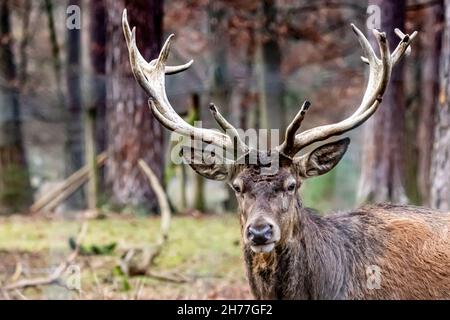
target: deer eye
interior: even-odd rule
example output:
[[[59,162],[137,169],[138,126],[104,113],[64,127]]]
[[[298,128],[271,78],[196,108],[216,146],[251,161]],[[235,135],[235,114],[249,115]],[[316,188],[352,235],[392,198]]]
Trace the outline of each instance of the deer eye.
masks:
[[[295,191],[296,185],[296,184],[297,183],[293,182],[289,184],[287,188],[287,191],[291,192]]]
[[[237,184],[233,184],[232,187],[236,193],[240,193],[242,192],[242,188]]]

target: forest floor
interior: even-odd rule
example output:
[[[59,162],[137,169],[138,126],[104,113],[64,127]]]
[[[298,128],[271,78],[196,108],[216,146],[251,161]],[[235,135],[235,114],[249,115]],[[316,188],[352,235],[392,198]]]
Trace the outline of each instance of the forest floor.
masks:
[[[238,217],[231,214],[210,216],[204,215],[199,217],[179,216],[173,218],[168,242],[150,269],[152,276],[142,276],[128,277],[119,272],[118,266],[121,256],[131,248],[142,248],[154,244],[159,235],[160,219],[155,217],[147,218],[126,217],[114,215],[105,219],[90,220],[86,236],[82,243],[84,247],[90,248],[94,245],[101,248],[115,243],[115,248],[110,252],[98,254],[80,254],[75,261],[77,267],[73,270],[79,270],[81,291],[70,291],[57,285],[29,288],[18,291],[11,291],[0,298],[69,299],[247,299],[251,298],[246,279],[240,244],[240,235]],[[51,219],[40,217],[14,216],[0,219],[0,285],[21,280],[45,276],[70,254],[69,238],[77,235],[81,222],[73,220]]]

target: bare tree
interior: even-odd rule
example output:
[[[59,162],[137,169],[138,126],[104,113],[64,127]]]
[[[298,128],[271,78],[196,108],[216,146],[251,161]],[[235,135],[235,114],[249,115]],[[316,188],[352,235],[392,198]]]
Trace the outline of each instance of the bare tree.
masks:
[[[54,16],[54,6],[52,0],[45,0],[44,2],[46,15],[47,15],[49,33],[50,37],[50,42],[52,51],[53,63],[53,67],[55,72],[56,84],[58,87],[58,95],[59,93],[61,98],[63,96],[62,91],[61,85],[62,75],[62,71],[61,52],[58,40],[57,35]]]
[[[30,20],[32,9],[32,5],[31,0],[24,0],[23,5],[21,16],[22,24],[22,35],[19,46],[19,59],[20,57],[18,77],[20,82],[21,87],[24,87],[26,83],[28,75],[28,57],[27,52],[30,40],[31,40],[30,24]]]
[[[19,102],[19,85],[12,47],[12,41],[10,11],[10,1],[6,0],[1,0],[0,3],[0,213],[10,213],[24,208],[30,199],[30,191],[29,177],[22,136],[21,124],[21,112]]]
[[[448,58],[450,55],[450,0],[445,0],[445,24],[444,28],[440,66],[440,86],[436,112],[436,122],[434,134],[434,140],[431,170],[431,193],[430,202],[433,207],[444,210],[450,210],[450,96],[450,61]]]
[[[82,167],[84,163],[83,148],[83,112],[81,94],[81,79],[80,75],[81,69],[81,30],[78,28],[67,28],[67,109],[66,126],[67,130],[66,151],[66,175],[68,176]],[[68,200],[69,206],[73,208],[81,208],[83,204],[83,194],[81,190],[77,192]],[[78,0],[69,0],[67,5],[72,6],[72,5],[80,7],[82,1]]]
[[[441,50],[443,15],[443,1],[439,1],[432,6],[426,9],[424,19],[425,28],[430,36],[421,38],[424,43],[422,51],[422,64],[417,67],[422,69],[421,76],[421,98],[418,124],[417,137],[418,159],[418,170],[417,181],[421,197],[423,203],[429,203],[431,183],[430,176],[431,162],[433,150],[433,141],[436,107],[438,102],[439,90],[439,62]]]
[[[89,179],[87,191],[87,203],[89,208],[93,209],[97,207],[98,203],[99,188],[103,181],[104,176],[102,169],[97,169],[96,160],[97,155],[104,151],[106,147],[105,116],[106,114],[106,78],[105,74],[106,68],[106,5],[105,0],[98,0],[89,2],[90,27],[89,39],[90,73],[89,98],[85,106],[85,156],[89,169]]]
[[[398,67],[393,70],[391,77],[391,83],[384,96],[383,102],[378,113],[370,120],[365,128],[363,148],[362,173],[360,181],[360,199],[364,201],[377,202],[391,201],[398,203],[404,203],[408,202],[404,184],[404,161],[402,157],[404,153],[405,125],[405,108],[403,78],[403,67],[401,62]],[[387,30],[387,39],[390,44],[396,43],[399,37],[393,32],[395,28],[404,29],[405,11],[405,0],[392,2],[387,0],[374,0],[369,3],[379,6],[381,11],[389,14],[382,15],[381,30]]]
[[[140,158],[149,164],[159,179],[162,179],[163,157],[163,135],[161,127],[148,110],[147,99],[135,83],[130,68],[127,49],[124,43],[121,21],[122,11],[126,7],[132,18],[131,23],[140,30],[137,34],[138,45],[145,58],[150,60],[157,57],[161,46],[162,34],[163,0],[143,0],[127,1],[107,0],[108,16],[107,72],[109,80],[107,90],[107,135],[109,156],[106,169],[106,179],[114,202],[119,205],[127,205],[144,206],[148,208],[156,208],[157,202],[145,176],[140,171],[138,164]]]
[[[96,133],[97,153],[103,152],[106,148],[105,116],[106,112],[106,31],[107,16],[105,0],[98,0],[94,1],[90,1],[90,44],[89,48],[90,58],[90,63],[93,81],[92,85],[90,99],[91,97],[90,105],[95,109],[96,117]]]
[[[282,53],[278,41],[278,37],[270,35],[276,34],[277,16],[277,10],[276,1],[272,0],[268,0],[263,2],[264,24],[263,30],[266,40],[263,41],[262,50],[264,62],[265,82],[265,88],[264,93],[266,96],[265,100],[268,106],[277,108],[281,112],[273,112],[270,117],[269,127],[284,130],[286,125],[285,122],[285,108],[283,101],[284,87],[281,75],[281,67]]]

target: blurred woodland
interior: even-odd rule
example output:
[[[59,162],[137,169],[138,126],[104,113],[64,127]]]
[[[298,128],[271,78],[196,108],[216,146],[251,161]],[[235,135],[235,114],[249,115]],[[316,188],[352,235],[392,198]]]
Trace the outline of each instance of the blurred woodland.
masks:
[[[114,290],[130,298],[145,284],[141,297],[152,298],[245,298],[249,296],[240,262],[238,218],[227,213],[236,211],[234,196],[225,184],[205,180],[183,165],[175,165],[169,160],[173,143],[169,134],[151,114],[145,94],[133,78],[121,24],[122,10],[127,8],[131,26],[136,26],[138,47],[147,60],[155,59],[169,33],[175,34],[170,60],[171,64],[182,64],[194,58],[194,64],[186,73],[166,77],[169,99],[179,114],[191,123],[202,119],[204,127],[215,128],[208,109],[209,102],[214,102],[237,128],[285,129],[305,99],[313,102],[304,129],[345,119],[361,102],[365,86],[367,68],[361,60],[360,46],[350,27],[352,22],[369,34],[370,19],[376,18],[372,4],[381,9],[380,29],[386,32],[392,48],[398,41],[393,29],[398,28],[408,33],[419,31],[412,52],[394,72],[380,109],[366,124],[350,133],[351,145],[341,164],[329,174],[306,182],[301,192],[305,205],[324,211],[349,209],[366,202],[410,203],[450,211],[450,0],[319,0],[315,1],[299,0],[185,0],[0,0],[0,280],[10,283],[24,276],[33,277],[32,270],[57,263],[62,259],[68,236],[78,231],[73,219],[93,217],[86,241],[92,246],[84,248],[72,238],[72,250],[83,257],[88,270],[107,270],[89,273],[87,298],[116,297]],[[166,209],[174,213],[168,245],[156,260],[159,270],[171,270],[171,277],[153,274],[153,280],[141,279],[131,282],[114,272],[115,258],[110,252],[130,253],[129,247],[153,241],[157,238],[161,203],[145,170],[147,164],[168,197]],[[212,269],[226,275],[219,281],[208,281]],[[86,259],[95,254],[88,250],[107,255],[100,261]],[[105,293],[102,283],[108,283],[115,288]],[[16,290],[13,299],[28,294]],[[208,230],[214,233],[210,238],[203,236]],[[170,284],[160,288],[159,281]]]

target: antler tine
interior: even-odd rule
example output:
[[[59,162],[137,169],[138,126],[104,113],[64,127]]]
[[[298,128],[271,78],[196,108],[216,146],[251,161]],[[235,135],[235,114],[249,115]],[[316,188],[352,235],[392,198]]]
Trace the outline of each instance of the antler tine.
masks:
[[[306,131],[296,135],[293,144],[285,142],[279,147],[281,152],[291,157],[303,148],[316,142],[325,140],[333,136],[342,134],[364,123],[377,110],[390,78],[392,67],[402,58],[409,47],[412,41],[416,36],[418,32],[414,32],[411,36],[403,34],[400,30],[396,30],[397,35],[402,39],[392,54],[390,52],[387,39],[386,34],[373,29],[374,35],[380,49],[380,58],[377,57],[368,40],[358,28],[352,24],[352,28],[356,35],[363,50],[364,55],[361,60],[369,65],[369,77],[366,90],[363,97],[361,104],[351,116],[344,120],[335,124],[320,126]],[[290,134],[286,139],[292,139]]]
[[[132,31],[130,28],[127,17],[127,11],[128,10],[124,9],[122,19],[122,26],[127,45],[129,48],[131,43]],[[188,69],[195,61],[191,60],[185,64],[176,66],[165,66],[165,74],[170,75],[182,72]],[[152,68],[153,68],[155,63],[156,63],[156,59],[148,62],[142,56],[138,50],[138,54],[137,58],[142,68],[147,72],[151,72]]]
[[[192,65],[192,60],[184,65],[168,67],[166,64],[170,51],[171,40],[175,35],[170,35],[164,44],[157,59],[148,62],[143,58],[138,49],[136,43],[136,32],[135,28],[131,29],[127,20],[127,13],[124,9],[122,24],[125,37],[129,53],[131,67],[136,80],[149,96],[149,106],[156,118],[164,126],[170,130],[189,137],[224,148],[234,148],[233,138],[229,136],[214,130],[194,127],[182,119],[175,111],[168,100],[165,88],[165,75],[177,73],[185,70]],[[219,114],[220,123],[225,124],[230,128],[234,129],[233,134],[237,131]],[[238,147],[247,151],[245,144],[238,138]]]
[[[363,33],[362,33],[360,29],[358,28],[352,23],[351,26],[353,31],[356,35],[361,46],[363,51],[364,57],[369,63],[378,60],[374,51],[370,43]]]
[[[218,124],[226,133],[231,139],[234,142],[236,138],[237,149],[238,147],[240,151],[246,153],[249,151],[249,147],[242,141],[236,128],[231,125],[222,115],[218,110],[216,106],[212,103],[210,103],[210,110],[215,120]]]
[[[392,58],[393,64],[394,66],[403,56],[404,55],[409,55],[411,51],[410,43],[411,45],[411,43],[417,35],[418,33],[419,32],[415,31],[410,35],[404,34],[400,29],[396,28],[394,31],[396,34],[401,40],[400,42],[392,54]]]
[[[285,140],[281,148],[282,152],[286,154],[287,155],[291,153],[294,146],[295,139],[296,133],[300,127],[311,104],[309,101],[305,101],[297,114],[289,125],[286,130],[285,136]]]
[[[369,61],[369,78],[366,90],[363,97],[361,104],[351,117],[353,118],[363,113],[371,107],[383,94],[386,88],[390,78],[392,66],[390,55],[389,45],[385,33],[374,29],[372,31],[379,47],[380,55],[380,59],[374,54],[373,61]]]

